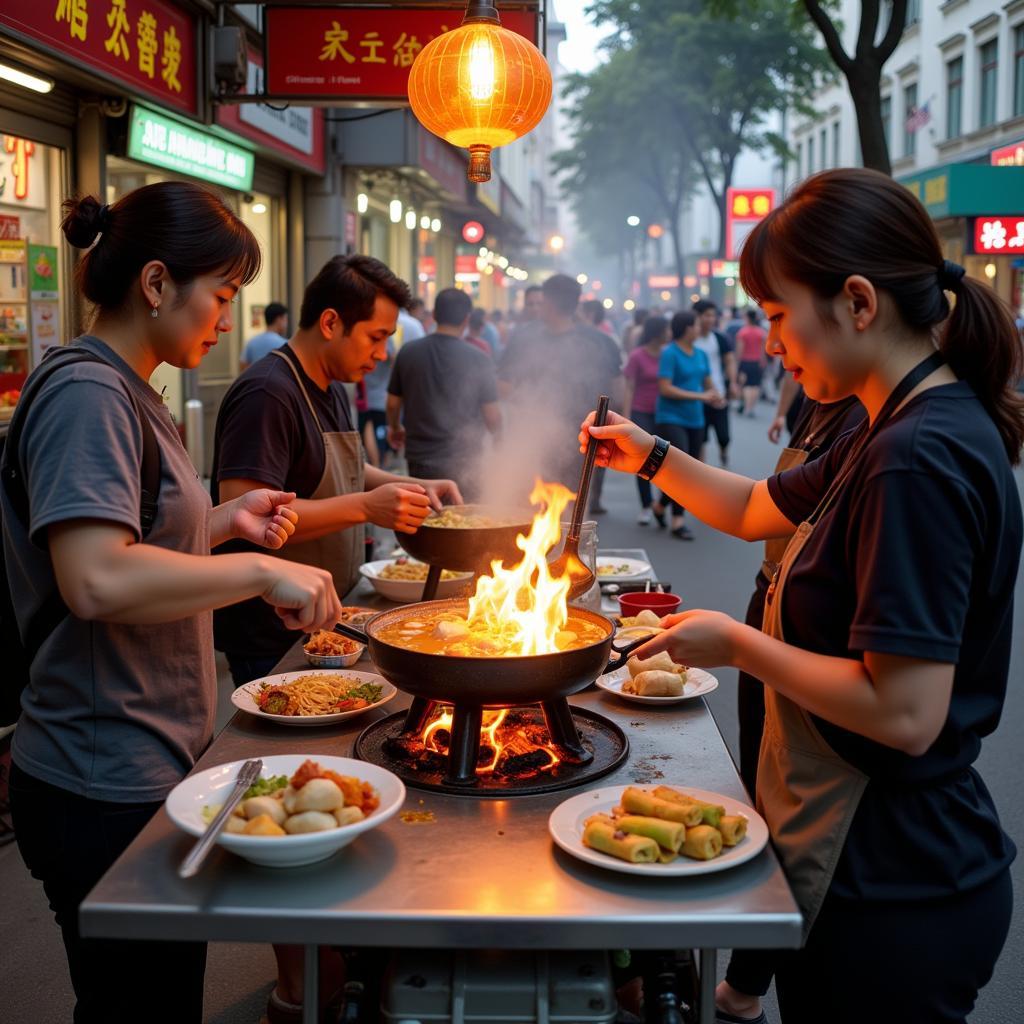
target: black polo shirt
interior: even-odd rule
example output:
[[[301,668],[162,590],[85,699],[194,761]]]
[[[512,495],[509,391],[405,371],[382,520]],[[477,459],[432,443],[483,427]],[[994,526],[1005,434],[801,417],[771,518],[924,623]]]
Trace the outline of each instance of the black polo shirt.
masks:
[[[1014,858],[1016,848],[1002,830],[988,791],[973,768],[983,737],[996,729],[1005,697],[1011,646],[1013,597],[1022,540],[1022,511],[1011,468],[996,427],[967,383],[957,382],[921,392],[882,427],[861,457],[831,510],[824,514],[792,570],[781,601],[785,638],[793,645],[827,655],[862,659],[864,650],[955,664],[950,713],[939,737],[925,755],[913,757],[816,718],[815,723],[835,751],[870,777],[832,885],[838,896],[867,899],[918,899],[967,891],[990,880]],[[777,506],[796,525],[810,515],[867,425],[863,425],[839,440],[823,458],[769,479],[768,488]]]
[[[214,504],[220,503],[219,482],[230,479],[252,479],[308,499],[317,488],[325,470],[325,454],[320,431],[342,432],[354,429],[347,395],[342,384],[333,381],[324,391],[303,370],[293,350],[287,344],[278,350],[296,367],[319,419],[319,427],[287,362],[275,355],[268,355],[244,371],[229,388],[221,404],[216,423],[211,491]],[[282,655],[300,634],[286,629],[273,608],[258,597],[214,611],[215,648],[239,656],[257,657]],[[216,553],[269,551],[236,539],[218,547]]]

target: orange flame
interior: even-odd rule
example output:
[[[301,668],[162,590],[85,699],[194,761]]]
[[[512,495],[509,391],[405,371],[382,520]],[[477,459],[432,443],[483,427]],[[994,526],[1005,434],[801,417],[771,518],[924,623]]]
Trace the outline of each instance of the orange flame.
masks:
[[[477,763],[476,773],[487,774],[494,772],[507,743],[502,738],[501,728],[508,714],[508,709],[484,710],[481,732],[481,746],[487,747],[491,752],[490,760],[486,763]],[[427,748],[436,752],[445,752],[436,734],[442,730],[450,732],[454,721],[450,706],[443,706],[439,711],[437,717],[426,726],[421,735],[422,741]],[[561,761],[553,746],[546,744],[541,747],[548,755],[550,761],[535,770],[541,771],[549,771]],[[536,749],[536,745],[526,735],[525,730],[517,729],[508,740],[518,736]]]
[[[508,570],[501,561],[491,562],[491,574],[479,577],[475,595],[470,599],[467,620],[472,630],[481,629],[507,643],[506,654],[512,656],[552,653],[559,651],[556,639],[568,620],[567,597],[570,585],[569,576],[552,578],[546,556],[559,540],[561,514],[575,495],[559,483],[544,483],[538,479],[530,496],[531,503],[544,506],[534,518],[529,535],[517,536],[517,546],[524,554],[522,561]]]

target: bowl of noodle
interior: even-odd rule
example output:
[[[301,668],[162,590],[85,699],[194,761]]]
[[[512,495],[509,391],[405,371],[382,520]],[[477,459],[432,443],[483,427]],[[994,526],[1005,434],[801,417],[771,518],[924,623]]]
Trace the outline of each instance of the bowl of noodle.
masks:
[[[302,726],[333,724],[382,706],[397,695],[397,688],[376,673],[349,671],[313,671],[282,673],[253,680],[233,690],[231,700],[235,707],[255,717],[285,725]]]

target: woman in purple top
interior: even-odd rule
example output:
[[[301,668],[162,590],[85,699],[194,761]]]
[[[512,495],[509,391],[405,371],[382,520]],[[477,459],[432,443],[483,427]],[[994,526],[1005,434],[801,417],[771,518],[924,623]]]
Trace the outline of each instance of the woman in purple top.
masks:
[[[658,375],[661,352],[669,338],[669,322],[662,316],[651,316],[642,324],[639,344],[630,354],[623,372],[627,386],[626,415],[651,433],[654,429],[656,404],[659,392]],[[649,525],[652,521],[652,490],[650,482],[637,476],[637,484],[642,508],[637,520],[640,525]]]

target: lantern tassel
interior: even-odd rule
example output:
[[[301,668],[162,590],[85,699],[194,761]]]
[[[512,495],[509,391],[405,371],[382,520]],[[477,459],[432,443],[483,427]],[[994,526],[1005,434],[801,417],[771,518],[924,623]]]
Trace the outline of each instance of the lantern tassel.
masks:
[[[470,160],[467,177],[471,182],[480,183],[489,181],[491,177],[491,146],[480,144],[469,146]]]

